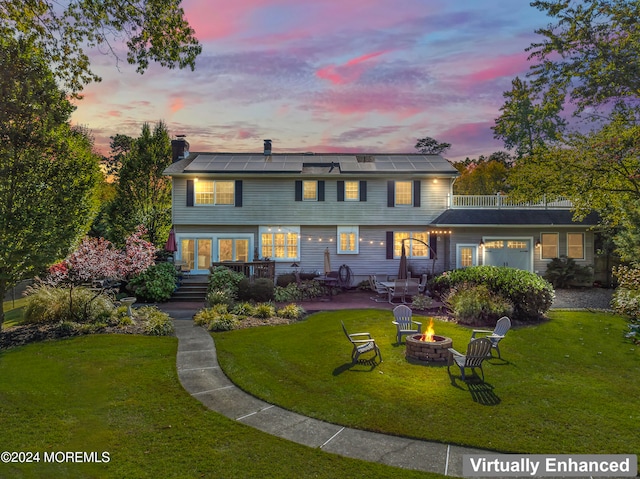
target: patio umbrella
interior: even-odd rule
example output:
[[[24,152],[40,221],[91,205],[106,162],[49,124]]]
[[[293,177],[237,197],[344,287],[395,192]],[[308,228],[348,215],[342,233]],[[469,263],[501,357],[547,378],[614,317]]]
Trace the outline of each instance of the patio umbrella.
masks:
[[[324,270],[325,274],[327,274],[333,270],[331,270],[330,253],[328,246],[325,250],[324,255]]]
[[[168,237],[168,239],[165,245],[164,249],[169,252],[173,252],[177,251],[177,246],[174,229],[172,228],[171,227]]]
[[[404,242],[402,242],[401,253],[398,275],[398,279],[407,279],[407,260]]]

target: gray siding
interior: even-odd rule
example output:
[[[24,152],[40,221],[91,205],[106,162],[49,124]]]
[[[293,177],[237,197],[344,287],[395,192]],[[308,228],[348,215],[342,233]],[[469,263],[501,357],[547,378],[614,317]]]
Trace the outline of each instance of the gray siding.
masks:
[[[295,178],[253,178],[243,179],[243,207],[205,205],[186,207],[186,178],[173,178],[173,223],[177,225],[276,225],[280,224],[305,225],[377,225],[428,224],[440,214],[446,207],[450,181],[443,179],[434,184],[432,179],[421,179],[421,206],[387,207],[387,180],[378,178],[367,179],[367,201],[337,201],[337,178],[325,179],[325,201],[294,201]]]

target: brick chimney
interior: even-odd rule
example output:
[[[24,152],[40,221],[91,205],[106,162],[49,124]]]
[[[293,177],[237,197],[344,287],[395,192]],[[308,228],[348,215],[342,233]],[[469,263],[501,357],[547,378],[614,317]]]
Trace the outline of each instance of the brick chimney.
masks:
[[[171,140],[172,154],[172,162],[174,163],[185,158],[189,155],[189,144],[186,140],[186,135],[176,135],[175,139]]]

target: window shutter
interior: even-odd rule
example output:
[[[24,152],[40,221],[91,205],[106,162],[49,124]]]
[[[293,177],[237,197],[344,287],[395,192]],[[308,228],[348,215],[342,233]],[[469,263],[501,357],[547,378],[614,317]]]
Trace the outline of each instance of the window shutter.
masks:
[[[325,180],[321,180],[317,182],[318,192],[318,201],[325,201]]]
[[[394,248],[393,235],[393,231],[387,231],[386,234],[386,259],[393,259],[394,257]]]
[[[421,181],[419,180],[414,180],[413,185],[413,206],[416,207],[420,207],[421,205]]]
[[[435,234],[429,234],[429,245],[431,249],[429,253],[429,258],[432,259],[437,258],[437,235]]]
[[[302,181],[300,180],[296,180],[295,183],[295,201],[302,201]]]
[[[186,191],[186,207],[190,207],[194,206],[194,180],[187,180]]]
[[[395,182],[393,181],[388,181],[387,184],[387,192],[388,202],[387,206],[390,207],[394,207],[395,205]]]
[[[366,202],[367,200],[367,183],[365,180],[361,180],[359,184],[360,196],[360,198],[359,198],[361,202]]]
[[[345,182],[341,180],[337,182],[337,201],[342,203],[345,199]]]
[[[242,207],[243,205],[243,201],[242,180],[236,180],[235,183],[235,206],[238,207]]]

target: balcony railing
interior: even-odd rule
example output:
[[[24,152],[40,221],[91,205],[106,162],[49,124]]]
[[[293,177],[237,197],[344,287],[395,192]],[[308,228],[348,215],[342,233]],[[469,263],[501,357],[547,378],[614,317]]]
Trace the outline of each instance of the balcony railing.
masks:
[[[241,273],[252,281],[258,278],[267,278],[273,280],[275,279],[275,261],[262,261],[244,262],[236,261],[230,262],[214,262],[211,267],[212,269],[218,266],[223,266],[233,271]]]
[[[449,207],[453,209],[476,208],[499,209],[569,209],[573,206],[571,201],[563,198],[552,201],[547,201],[545,196],[540,202],[522,202],[511,199],[506,195],[495,194],[497,195],[452,195],[450,198]]]

